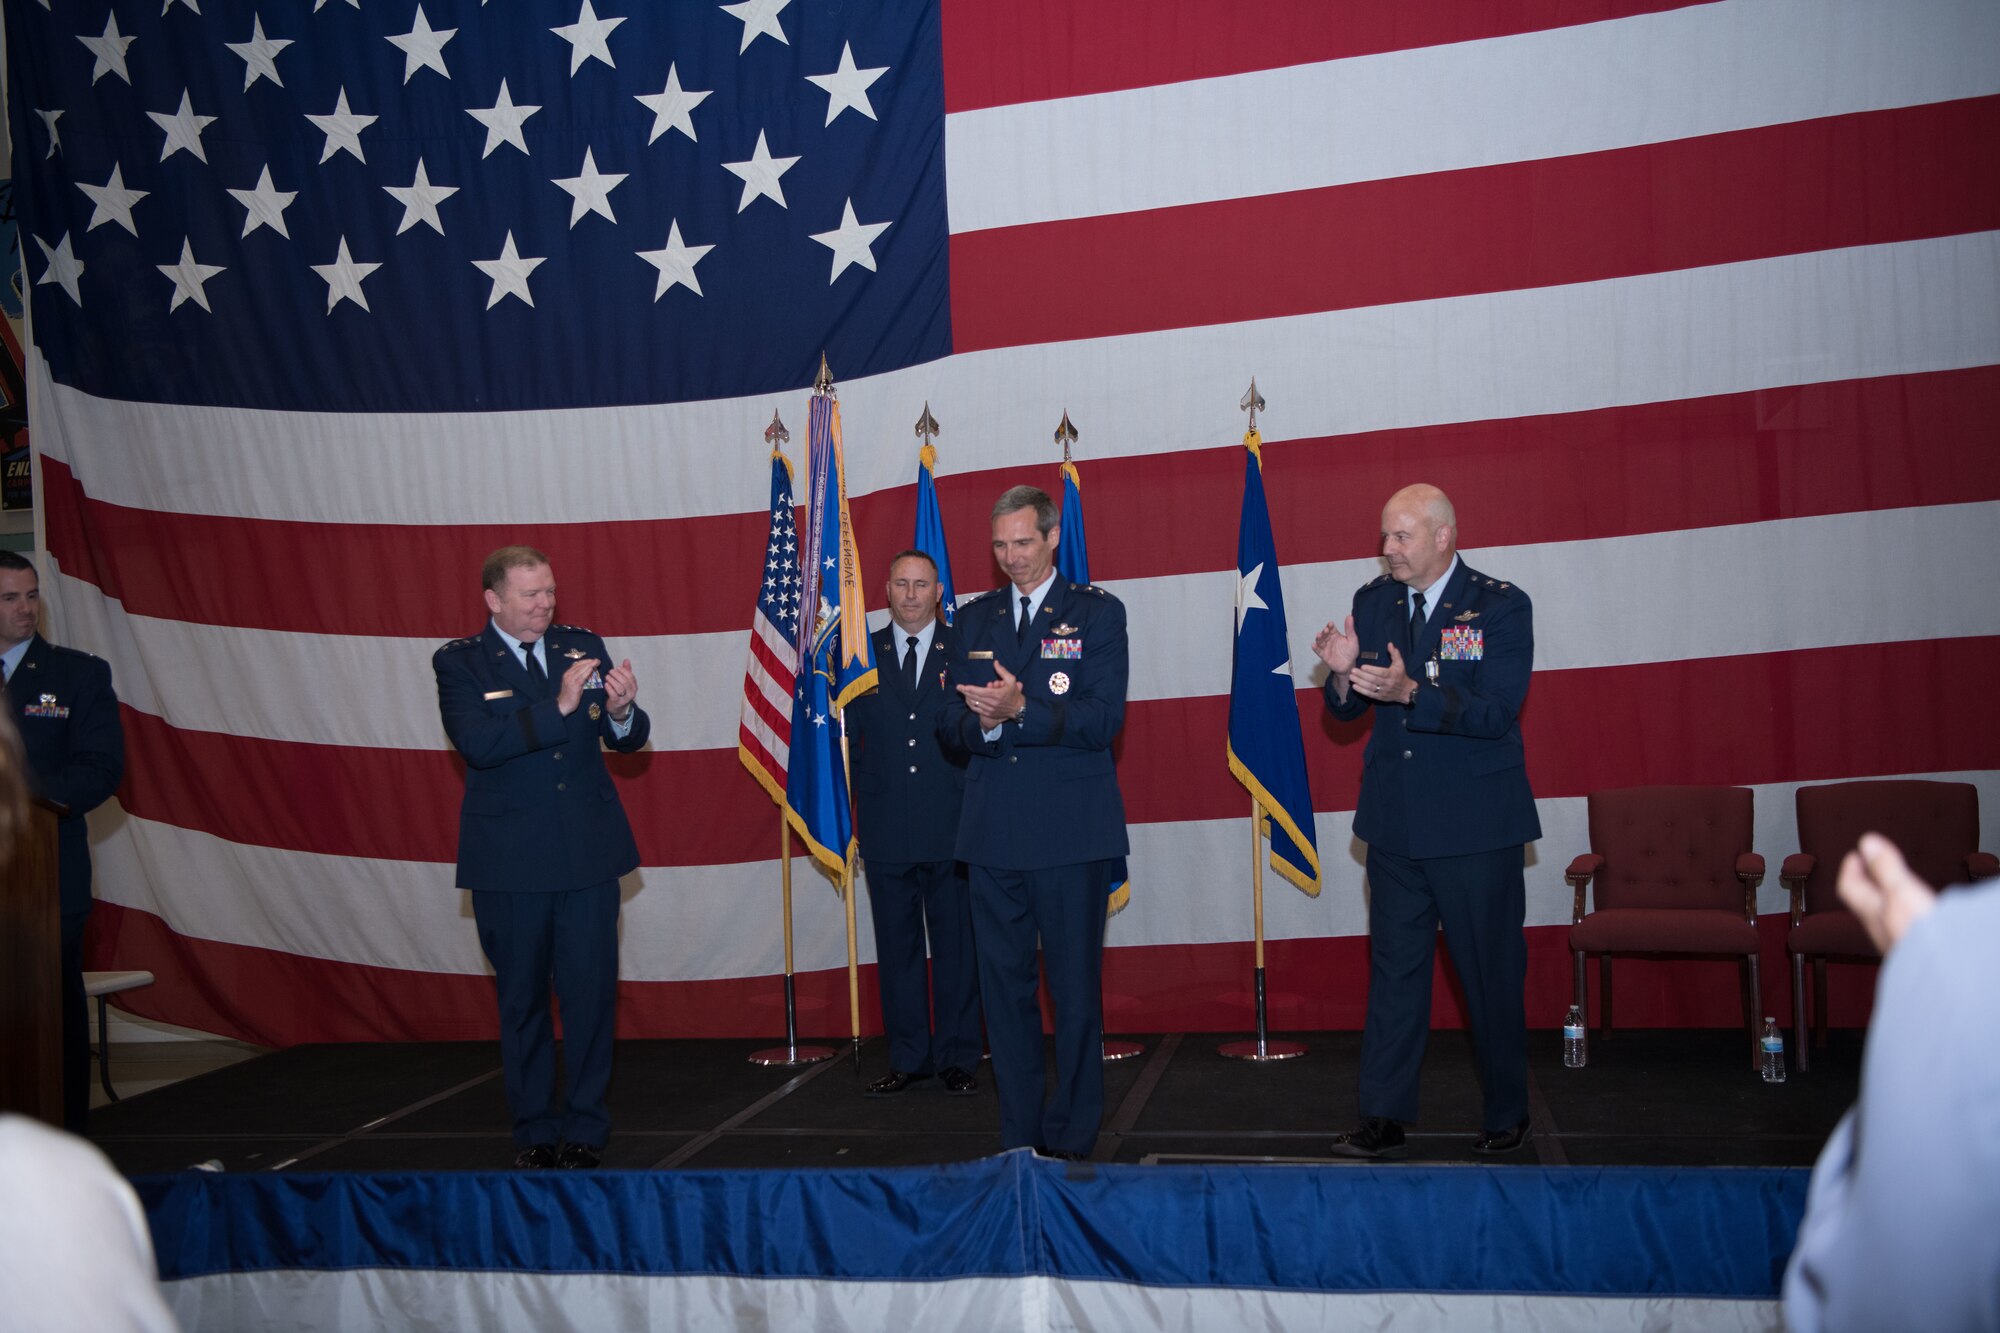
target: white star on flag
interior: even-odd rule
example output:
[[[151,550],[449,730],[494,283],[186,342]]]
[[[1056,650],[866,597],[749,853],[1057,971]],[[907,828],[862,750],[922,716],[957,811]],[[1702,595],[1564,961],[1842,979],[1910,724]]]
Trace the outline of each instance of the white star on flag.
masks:
[[[676,65],[671,63],[665,87],[659,94],[636,96],[636,100],[654,112],[655,118],[648,140],[649,145],[669,130],[679,130],[692,142],[697,141],[690,112],[712,94],[708,91],[685,90],[680,84]]]
[[[830,126],[841,112],[851,108],[872,120],[877,118],[866,90],[888,71],[888,67],[856,69],[851,50],[851,44],[844,43],[839,65],[834,73],[823,75],[807,76],[807,80],[829,94],[829,103],[824,124]]]
[[[575,24],[553,27],[549,30],[572,45],[570,73],[573,78],[587,60],[594,58],[615,69],[615,63],[608,49],[608,35],[626,20],[622,17],[598,19],[589,0],[582,0],[579,16]]]
[[[38,285],[54,283],[60,286],[78,306],[82,305],[79,280],[85,265],[74,256],[70,233],[65,232],[53,249],[38,236],[34,238],[44,254],[46,266],[44,274],[36,281]]]
[[[185,4],[192,13],[199,15],[200,11],[196,0],[164,0],[161,14],[163,18],[170,11],[175,3]],[[47,0],[44,0],[44,7],[48,8]]]
[[[526,156],[529,152],[522,133],[522,126],[526,119],[541,109],[539,105],[516,105],[511,100],[506,80],[502,78],[496,103],[488,109],[468,108],[468,113],[486,127],[488,132],[482,154],[482,159],[488,156],[503,143],[513,144]]]
[[[780,181],[781,176],[800,160],[799,156],[773,158],[769,153],[765,131],[761,129],[752,157],[745,161],[723,163],[723,168],[740,177],[745,182],[738,210],[742,212],[758,197],[769,197],[781,207],[787,207]]]
[[[428,178],[424,162],[420,156],[412,183],[409,187],[383,186],[384,190],[403,205],[404,212],[395,233],[400,235],[419,222],[429,225],[440,235],[445,235],[437,204],[459,191],[459,187],[434,185]]]
[[[327,310],[329,315],[341,300],[351,300],[367,312],[369,308],[361,287],[362,281],[383,266],[379,263],[358,263],[351,256],[344,234],[340,239],[335,260],[329,264],[310,266],[328,285]]]
[[[131,213],[133,205],[151,192],[126,188],[122,179],[122,166],[115,161],[109,179],[105,185],[100,186],[78,181],[76,186],[91,199],[94,205],[92,216],[85,229],[89,231],[106,222],[116,222],[134,236],[138,235]]]
[[[51,142],[45,158],[52,159],[60,149],[60,134],[57,122],[65,112],[60,109],[54,110],[37,110],[36,114],[44,120]]]
[[[791,0],[744,0],[744,3],[720,5],[721,10],[744,23],[739,55],[746,51],[755,38],[762,35],[768,35],[789,46],[789,42],[777,17],[789,4]]]
[[[108,16],[103,34],[97,37],[79,35],[78,39],[94,56],[92,75],[92,85],[107,74],[115,74],[130,86],[131,80],[126,64],[126,52],[135,38],[119,34],[115,12]]]
[[[343,85],[339,91],[334,111],[325,115],[306,114],[306,118],[327,136],[320,161],[323,165],[338,151],[347,151],[362,163],[366,160],[359,141],[360,133],[379,118],[373,115],[359,115],[351,112]]]
[[[177,309],[190,298],[206,311],[212,311],[205,294],[204,282],[225,270],[224,266],[211,266],[198,263],[192,254],[191,241],[185,237],[179,260],[174,265],[157,265],[157,270],[172,280],[174,288],[169,310]]]
[[[611,174],[598,172],[592,151],[588,146],[579,175],[569,178],[556,178],[552,182],[572,196],[573,202],[569,225],[572,230],[587,213],[596,213],[615,223],[616,219],[609,203],[608,194],[628,177],[623,173]]]
[[[699,296],[703,295],[694,271],[696,263],[713,249],[712,245],[688,246],[683,243],[677,220],[670,222],[670,233],[664,248],[648,252],[637,252],[638,256],[659,270],[655,298],[656,302],[675,285],[683,285]],[[776,551],[776,541],[771,546]]]
[[[277,86],[283,86],[275,66],[275,56],[294,42],[288,39],[270,39],[264,33],[261,26],[261,17],[253,15],[253,33],[248,41],[241,43],[224,43],[227,48],[246,62],[243,90],[247,91],[260,78],[268,78]]]
[[[871,248],[872,242],[888,229],[890,222],[861,224],[857,220],[850,197],[846,202],[841,225],[835,230],[810,235],[812,239],[833,250],[830,285],[851,265],[858,265],[875,272],[877,267]]]
[[[314,7],[314,12],[318,12],[328,0],[315,0]],[[358,10],[360,6],[359,0],[345,0],[350,6]]]
[[[458,28],[432,29],[420,3],[415,12],[412,30],[407,33],[385,35],[387,40],[405,53],[405,67],[403,81],[405,86],[419,69],[430,67],[448,79],[450,75],[442,56],[442,47],[456,35]]]
[[[1252,610],[1269,610],[1268,606],[1261,598],[1257,590],[1264,564],[1260,562],[1248,572],[1239,576],[1236,600],[1237,631],[1240,636],[1248,612]]]
[[[178,109],[172,113],[146,112],[166,133],[160,159],[163,162],[176,152],[185,150],[205,163],[206,157],[200,139],[201,132],[217,118],[213,116],[200,116],[192,112],[189,93],[185,88]]]
[[[241,237],[247,237],[261,226],[269,226],[280,235],[290,239],[283,215],[284,211],[297,197],[297,192],[283,192],[276,190],[271,178],[270,167],[265,165],[254,188],[245,190],[231,188],[227,192],[247,210]]]
[[[535,304],[529,290],[528,279],[533,270],[544,262],[544,258],[524,258],[518,254],[511,229],[506,235],[501,253],[495,260],[473,260],[473,264],[493,282],[486,308],[490,309],[506,296],[515,296],[531,307]]]

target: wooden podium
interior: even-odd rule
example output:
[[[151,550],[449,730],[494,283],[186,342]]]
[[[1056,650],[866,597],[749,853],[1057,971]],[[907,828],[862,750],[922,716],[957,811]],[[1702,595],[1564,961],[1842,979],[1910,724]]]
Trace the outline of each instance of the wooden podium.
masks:
[[[57,819],[63,807],[38,799],[31,804],[28,822],[11,863],[0,869],[0,1110],[29,1115],[57,1128],[63,1127],[61,1002],[59,974],[60,926]]]

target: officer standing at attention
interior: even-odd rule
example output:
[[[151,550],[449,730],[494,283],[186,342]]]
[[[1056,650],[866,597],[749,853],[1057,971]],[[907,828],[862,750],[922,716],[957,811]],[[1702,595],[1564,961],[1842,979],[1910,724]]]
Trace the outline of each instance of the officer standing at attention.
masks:
[[[611,1073],[618,958],[619,878],[639,865],[637,846],[599,747],[636,752],[649,738],[650,719],[635,703],[637,684],[628,659],[613,667],[602,639],[587,630],[553,623],[557,587],[547,557],[532,548],[509,545],[490,554],[482,569],[483,598],[492,618],[480,635],[447,643],[433,656],[444,730],[467,763],[456,884],[470,891],[479,940],[495,972],[504,1078],[520,1168],[596,1168],[610,1134],[606,1097]],[[561,999],[568,1081],[566,1106],[556,1105],[551,987]]]
[[[874,660],[882,666],[878,689],[855,700],[845,714],[851,737],[858,837],[865,866],[875,935],[884,1030],[889,1042],[890,1071],[866,1087],[866,1097],[891,1097],[935,1076],[947,1095],[972,1095],[983,1044],[972,918],[966,872],[955,853],[967,755],[942,744],[936,730],[948,696],[942,676],[952,648],[952,630],[937,617],[941,593],[935,562],[923,552],[907,549],[892,560],[886,591],[892,623],[874,633]],[[931,963],[926,976],[926,930]]]
[[[83,987],[82,949],[85,930],[94,904],[87,813],[109,799],[122,779],[124,760],[122,725],[108,663],[87,653],[50,643],[39,635],[39,580],[33,564],[17,553],[0,551],[0,670],[4,670],[7,705],[20,734],[32,792],[68,809],[58,820],[58,854],[64,1122],[71,1133],[85,1133],[89,1111],[90,1057],[87,1003]]]
[[[968,864],[983,1002],[1000,1108],[1003,1148],[1028,1147],[1067,1160],[1090,1156],[1103,1115],[1101,951],[1109,893],[1122,878],[1129,844],[1111,746],[1122,727],[1129,669],[1125,607],[1095,585],[1071,585],[1053,566],[1061,534],[1055,505],[1039,488],[1018,485],[1001,495],[992,512],[992,550],[1011,585],[960,606],[950,673],[954,689],[939,723],[942,739],[971,752],[956,852]],[[1055,1009],[1056,1085],[1046,1098],[1037,941]]]
[[[1359,1080],[1360,1126],[1333,1142],[1336,1156],[1397,1158],[1407,1154],[1403,1124],[1417,1120],[1419,1077],[1429,1030],[1435,939],[1440,922],[1465,993],[1483,1096],[1483,1132],[1471,1146],[1481,1156],[1515,1151],[1529,1135],[1525,1017],[1525,844],[1541,835],[1526,772],[1518,718],[1533,668],[1531,600],[1519,587],[1478,573],[1457,558],[1455,509],[1441,490],[1416,484],[1393,494],[1382,512],[1382,554],[1389,571],[1358,591],[1343,627],[1328,623],[1315,639],[1314,650],[1331,670],[1323,690],[1330,713],[1345,721],[1375,708],[1353,828],[1368,847],[1370,978]]]

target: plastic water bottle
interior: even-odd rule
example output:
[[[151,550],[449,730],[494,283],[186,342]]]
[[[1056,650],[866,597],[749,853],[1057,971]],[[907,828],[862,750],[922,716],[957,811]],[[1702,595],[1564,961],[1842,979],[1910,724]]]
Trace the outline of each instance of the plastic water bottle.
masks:
[[[1764,1020],[1761,1040],[1762,1054],[1762,1080],[1767,1083],[1783,1083],[1787,1077],[1783,1037],[1773,1018],[1767,1016]]]
[[[1564,1065],[1569,1068],[1584,1068],[1587,1063],[1587,1043],[1585,1019],[1580,1006],[1572,1005],[1568,1010],[1564,1021],[1563,1034]]]

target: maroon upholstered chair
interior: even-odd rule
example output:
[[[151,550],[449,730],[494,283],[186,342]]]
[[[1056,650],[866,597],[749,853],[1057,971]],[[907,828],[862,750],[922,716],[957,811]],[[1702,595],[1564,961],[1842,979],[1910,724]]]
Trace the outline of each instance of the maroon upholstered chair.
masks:
[[[1755,893],[1765,874],[1764,859],[1752,851],[1753,793],[1744,787],[1662,786],[1599,791],[1587,798],[1591,852],[1575,858],[1565,874],[1575,894],[1569,943],[1574,957],[1576,1002],[1587,1016],[1586,955],[1600,955],[1601,1033],[1608,1040],[1612,1031],[1612,954],[1736,957],[1752,1067],[1759,1065],[1759,977]],[[1586,889],[1594,880],[1596,910],[1585,913]]]
[[[1827,960],[1878,962],[1880,955],[1855,916],[1840,903],[1836,886],[1840,862],[1864,832],[1878,832],[1896,843],[1916,873],[1940,888],[2000,873],[1995,857],[1979,850],[1978,792],[1972,784],[1923,780],[1870,780],[1797,788],[1796,807],[1800,852],[1785,858],[1780,878],[1791,894],[1791,927],[1786,941],[1791,955],[1795,1045],[1799,1069],[1809,1070],[1803,964],[1812,960],[1815,1040],[1823,1047],[1827,1038]]]

